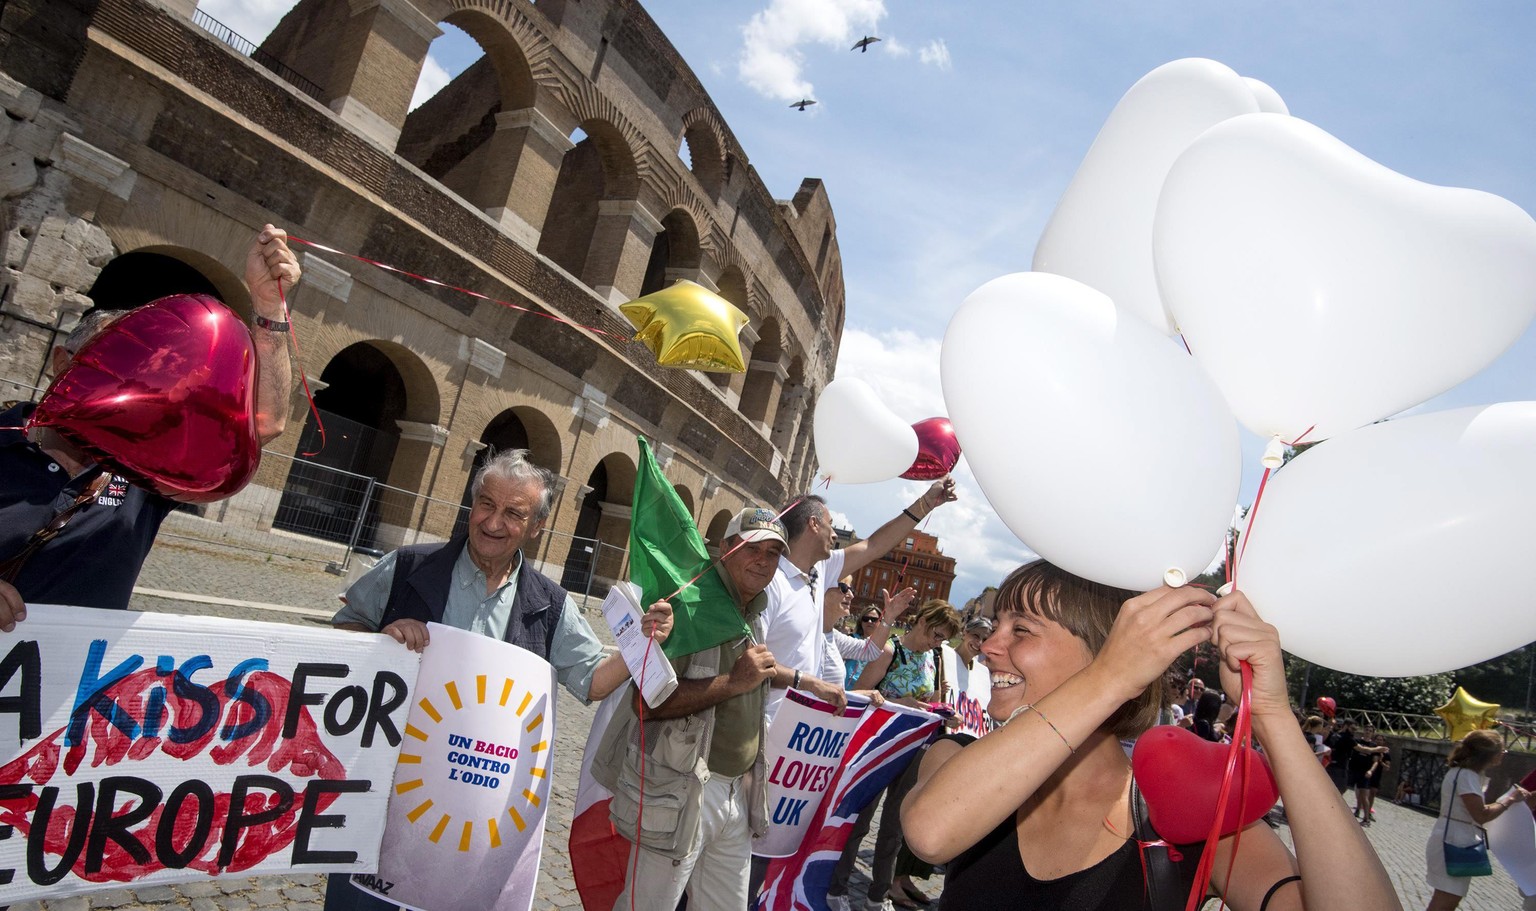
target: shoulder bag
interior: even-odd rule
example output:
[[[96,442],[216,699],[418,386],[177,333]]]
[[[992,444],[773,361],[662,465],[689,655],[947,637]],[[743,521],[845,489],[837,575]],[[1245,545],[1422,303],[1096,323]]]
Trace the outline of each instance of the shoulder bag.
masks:
[[[1473,845],[1464,847],[1448,843],[1448,833],[1454,811],[1456,790],[1459,784],[1459,768],[1453,774],[1453,791],[1447,808],[1446,823],[1442,838],[1445,864],[1448,875],[1458,877],[1487,876],[1493,874],[1488,851],[1486,831],[1481,827],[1473,823],[1480,834],[1480,840]]]

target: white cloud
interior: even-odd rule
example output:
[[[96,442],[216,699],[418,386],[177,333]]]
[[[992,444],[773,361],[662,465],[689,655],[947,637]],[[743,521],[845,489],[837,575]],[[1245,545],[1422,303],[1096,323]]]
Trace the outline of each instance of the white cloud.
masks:
[[[838,376],[857,376],[869,383],[883,402],[902,419],[912,422],[945,414],[939,372],[941,339],[898,330],[873,333],[852,326],[844,331],[838,364]],[[956,559],[957,578],[950,597],[957,604],[979,593],[984,586],[998,584],[1007,572],[1034,556],[1018,541],[994,513],[963,458],[954,473],[959,499],[934,511],[921,528],[939,537],[941,550]],[[878,484],[856,485],[835,484],[823,492],[860,534],[866,536],[918,498],[929,486],[928,482],[896,480]]]
[[[259,46],[287,12],[294,7],[294,0],[205,0],[197,5],[204,13],[220,22],[241,36]]]
[[[768,7],[754,15],[743,28],[744,42],[737,70],[747,85],[766,97],[789,101],[814,97],[813,84],[801,74],[805,57],[801,46],[815,44],[844,49],[863,34],[871,33],[885,11],[883,0],[771,0]]]
[[[913,50],[907,45],[901,42],[894,36],[883,37],[883,53],[887,55],[902,58],[910,56]]]
[[[919,49],[919,59],[921,63],[934,66],[941,70],[947,71],[952,69],[951,56],[944,39],[934,39]]]
[[[414,110],[421,104],[432,97],[439,91],[448,85],[452,78],[447,70],[430,54],[424,59],[421,72],[410,103],[410,109]]]

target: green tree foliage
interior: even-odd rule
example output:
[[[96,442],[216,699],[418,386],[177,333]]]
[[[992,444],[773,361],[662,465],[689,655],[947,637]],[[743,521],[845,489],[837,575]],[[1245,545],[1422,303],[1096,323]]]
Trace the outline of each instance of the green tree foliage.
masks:
[[[1501,705],[1507,713],[1529,714],[1532,708],[1528,703],[1532,690],[1533,659],[1536,659],[1536,644],[1522,647],[1492,660],[1453,672],[1456,683],[1464,687],[1473,697],[1483,701]]]
[[[1454,692],[1456,681],[1454,674],[1444,673],[1418,677],[1384,678],[1351,675],[1314,665],[1289,654],[1286,661],[1288,684],[1293,700],[1301,702],[1304,683],[1306,704],[1304,708],[1310,713],[1314,713],[1317,697],[1331,696],[1340,707],[1423,715],[1431,714],[1434,708],[1444,704]]]

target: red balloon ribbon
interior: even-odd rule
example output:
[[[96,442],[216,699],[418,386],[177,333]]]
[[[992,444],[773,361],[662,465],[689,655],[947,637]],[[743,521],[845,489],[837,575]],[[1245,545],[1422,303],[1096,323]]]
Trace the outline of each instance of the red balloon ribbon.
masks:
[[[359,261],[421,282],[454,291],[514,310],[583,329],[622,342],[632,342],[633,336],[622,335],[594,326],[579,323],[509,301],[496,298],[366,257],[350,253],[312,241],[289,235],[288,241]]]
[[[1196,911],[1203,902],[1214,871],[1217,844],[1220,839],[1239,757],[1243,759],[1238,805],[1245,807],[1251,768],[1251,722],[1252,666],[1244,660],[1240,665],[1242,681],[1241,698],[1234,724],[1234,729],[1212,826],[1209,832],[1186,906],[1186,911]],[[1229,892],[1232,872],[1236,865],[1242,832],[1240,827],[1234,834],[1234,842],[1223,895]]]

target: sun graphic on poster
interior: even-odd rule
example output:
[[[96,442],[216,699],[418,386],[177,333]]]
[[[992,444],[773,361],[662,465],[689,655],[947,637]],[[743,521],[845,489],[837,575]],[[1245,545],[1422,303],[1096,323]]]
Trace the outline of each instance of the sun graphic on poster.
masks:
[[[503,678],[498,697],[488,699],[488,675],[474,677],[473,700],[466,701],[456,680],[443,683],[443,695],[451,709],[445,714],[429,695],[420,698],[404,733],[407,738],[401,750],[394,792],[400,798],[416,793],[420,798],[404,815],[414,825],[431,825],[428,838],[434,845],[457,836],[457,850],[468,853],[481,832],[493,849],[503,846],[502,826],[510,823],[520,833],[525,832],[547,798],[550,720],[532,691],[524,689],[519,699],[513,678]],[[506,811],[487,816],[486,807],[502,805]],[[415,765],[420,773],[410,778],[407,767]],[[511,735],[519,738],[514,745],[506,741]]]

